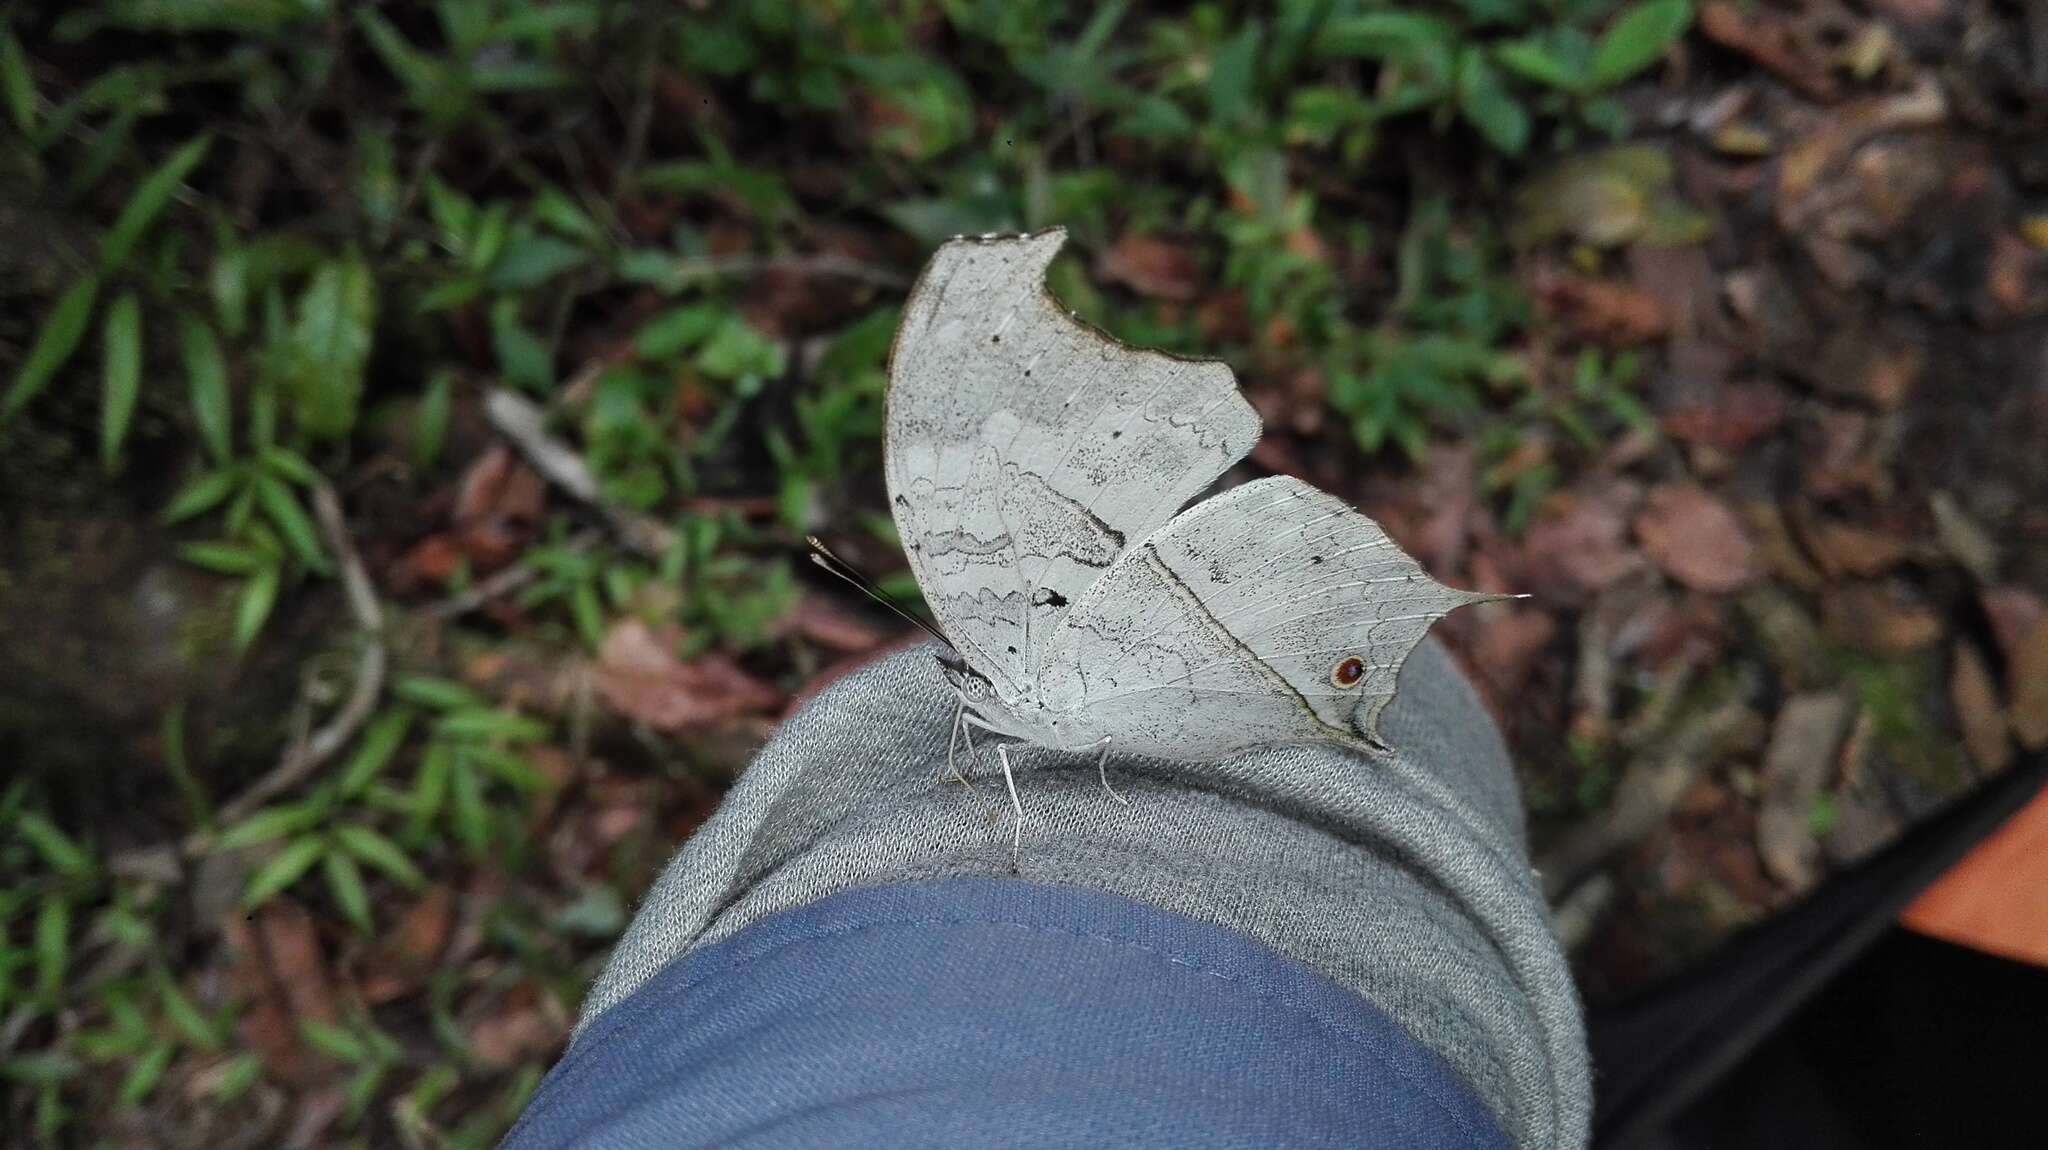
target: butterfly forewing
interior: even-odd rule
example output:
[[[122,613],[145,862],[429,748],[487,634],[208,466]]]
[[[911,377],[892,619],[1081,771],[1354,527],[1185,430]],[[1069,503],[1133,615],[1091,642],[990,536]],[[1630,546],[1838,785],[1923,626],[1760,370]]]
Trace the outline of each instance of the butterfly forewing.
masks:
[[[1259,423],[1225,365],[1125,347],[1071,316],[1044,288],[1044,271],[1065,240],[1063,230],[1030,236],[955,240],[938,249],[908,300],[891,358],[885,455],[892,509],[914,573],[939,623],[973,667],[1014,691],[1038,678],[1054,626],[1134,541],[1148,536],[1252,447]]]
[[[1393,694],[1399,667],[1435,620],[1456,607],[1492,597],[1444,587],[1430,578],[1373,521],[1331,496],[1287,476],[1239,486],[1196,505],[1135,546],[1074,606],[1054,637],[1044,682],[1048,697],[1073,708],[1086,729],[1107,732],[1122,751],[1209,759],[1274,743],[1329,741],[1365,748],[1377,743],[1377,716]]]

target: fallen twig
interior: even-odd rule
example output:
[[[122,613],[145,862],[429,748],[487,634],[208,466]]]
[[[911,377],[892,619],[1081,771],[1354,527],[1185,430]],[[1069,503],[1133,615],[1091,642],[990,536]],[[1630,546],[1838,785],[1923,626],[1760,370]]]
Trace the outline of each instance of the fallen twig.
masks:
[[[581,455],[546,432],[544,409],[514,392],[496,388],[486,397],[485,412],[493,427],[506,437],[546,479],[572,497],[598,511],[629,548],[656,559],[668,552],[676,537],[672,529],[658,520],[604,501],[597,478]]]
[[[339,502],[332,489],[322,483],[312,492],[316,519],[339,562],[340,577],[352,617],[362,635],[363,646],[350,695],[327,722],[303,741],[295,740],[276,767],[218,810],[218,821],[222,826],[237,822],[273,798],[301,782],[348,743],[370,717],[383,691],[387,662],[383,639],[383,617],[376,593],[348,531]],[[194,835],[183,846],[188,855],[204,850],[208,836]]]
[[[1537,860],[1547,895],[1555,902],[1574,888],[1582,877],[1612,854],[1633,844],[1661,824],[1695,781],[1732,745],[1762,740],[1765,723],[1747,703],[1748,691],[1736,688],[1711,707],[1690,717],[1656,750],[1637,756],[1625,770],[1608,809],[1598,820],[1576,829]]]

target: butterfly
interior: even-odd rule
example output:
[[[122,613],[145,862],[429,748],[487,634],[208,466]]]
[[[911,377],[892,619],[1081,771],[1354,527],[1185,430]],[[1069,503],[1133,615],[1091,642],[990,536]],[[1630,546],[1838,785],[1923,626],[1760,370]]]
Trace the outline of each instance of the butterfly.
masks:
[[[1262,746],[1323,741],[1370,754],[1385,750],[1376,727],[1406,657],[1434,621],[1456,607],[1500,597],[1456,590],[1435,582],[1370,519],[1307,483],[1282,475],[1241,484],[1181,509],[1251,451],[1262,425],[1225,364],[1125,346],[1071,314],[1047,290],[1044,273],[1066,239],[1061,228],[1034,234],[955,239],[938,248],[911,291],[891,350],[885,424],[885,471],[892,513],[916,582],[952,650],[939,661],[957,700],[955,743],[974,728],[1065,751],[1096,750],[1105,789],[1108,752],[1210,761]],[[1022,816],[1005,747],[997,747],[1020,827]]]

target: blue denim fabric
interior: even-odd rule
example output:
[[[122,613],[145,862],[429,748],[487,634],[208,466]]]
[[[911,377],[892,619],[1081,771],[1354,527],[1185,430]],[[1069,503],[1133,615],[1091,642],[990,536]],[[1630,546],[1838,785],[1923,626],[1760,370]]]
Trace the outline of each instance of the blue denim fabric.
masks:
[[[767,918],[718,943],[690,952],[597,1019],[543,1083],[505,1145],[513,1150],[565,1147],[1242,1147],[1459,1148],[1509,1145],[1485,1106],[1447,1065],[1361,997],[1249,937],[1111,894],[1011,880],[971,878],[853,890]]]

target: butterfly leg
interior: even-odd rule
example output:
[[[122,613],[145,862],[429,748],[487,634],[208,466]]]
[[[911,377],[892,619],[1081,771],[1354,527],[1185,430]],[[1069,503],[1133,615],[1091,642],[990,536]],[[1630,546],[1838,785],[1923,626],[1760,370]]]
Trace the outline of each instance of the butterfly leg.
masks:
[[[1013,830],[1012,873],[1017,873],[1020,869],[1021,841],[1021,831],[1024,814],[1014,781],[1011,764],[1007,754],[1007,745],[999,745],[997,751],[1005,782],[1013,809]]]
[[[972,741],[971,728],[964,701],[957,706],[949,738],[945,765],[937,776],[942,778],[947,774],[971,791],[991,822],[997,818],[995,807],[966,773],[961,770],[956,757],[956,749],[963,740],[968,748],[969,763],[978,766],[978,752]]]
[[[1130,801],[1114,789],[1107,780],[1106,767],[1109,755],[1111,740],[1110,736],[1104,736],[1100,742],[1101,751],[1098,760],[1098,773],[1102,787],[1109,796],[1120,804],[1128,806]]]

